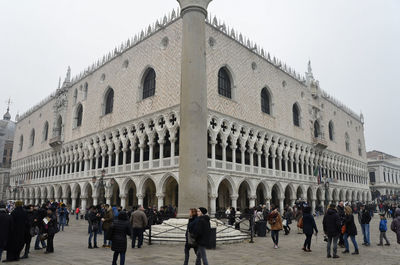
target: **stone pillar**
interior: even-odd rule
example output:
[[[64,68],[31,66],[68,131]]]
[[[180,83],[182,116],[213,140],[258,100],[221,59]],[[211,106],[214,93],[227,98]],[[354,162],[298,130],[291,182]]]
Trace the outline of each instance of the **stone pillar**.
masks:
[[[77,207],[76,206],[76,199],[78,198],[75,197],[70,198],[72,199],[72,204],[71,208],[73,212],[74,210],[74,213]]]
[[[126,163],[127,153],[128,149],[126,147],[122,149],[123,153],[123,171],[125,171],[125,170],[126,166],[125,168]]]
[[[210,141],[211,145],[211,167],[214,168],[215,168],[216,154],[216,147],[217,141],[210,140],[212,141]]]
[[[237,203],[238,195],[232,195],[230,196],[231,200],[231,204],[233,208],[234,207],[236,210],[237,208]]]
[[[157,195],[158,203],[158,210],[160,210],[163,205],[164,207],[164,196],[165,198],[164,194],[159,194],[161,195]]]
[[[208,173],[207,162],[207,119],[208,115],[207,102],[207,85],[206,62],[206,54],[205,21],[207,14],[207,8],[211,0],[178,0],[181,8],[182,24],[182,50],[181,73],[180,114],[180,144],[179,183],[179,211],[178,216],[183,217],[187,217],[190,209],[201,205],[205,207],[208,205],[207,190],[207,177]]]
[[[255,203],[256,197],[255,195],[251,196],[249,198],[249,208],[251,208],[255,207]]]
[[[271,198],[270,197],[266,197],[265,199],[265,203],[268,210],[271,210],[271,207],[270,202]]]
[[[82,215],[85,215],[86,211],[87,198],[83,197],[82,199],[81,197],[81,211]]]
[[[241,153],[241,163],[243,172],[245,170],[244,165],[245,167],[245,155],[246,147],[240,147]]]
[[[216,200],[217,196],[213,195],[215,196],[211,195],[210,198],[210,213],[212,217],[214,217],[216,212]]]
[[[144,206],[143,205],[143,201],[144,195],[140,194],[137,194],[138,201],[138,205]]]
[[[142,170],[143,169],[143,165],[144,149],[144,144],[139,144],[140,152],[139,166],[139,170]]]
[[[171,166],[175,165],[175,159],[174,161],[175,153],[175,144],[176,138],[172,138],[172,140],[170,136],[171,147],[170,160],[171,158],[170,163]]]
[[[125,194],[121,194],[120,197],[121,201],[121,205],[122,209],[126,209],[126,195]]]
[[[226,167],[226,149],[227,145],[226,141],[221,143],[222,151],[222,168],[225,169]]]
[[[232,144],[231,146],[232,152],[232,170],[236,170],[236,148],[237,148],[236,144]]]
[[[250,159],[250,166],[253,167],[254,165],[254,154],[255,150],[251,148],[249,151]]]
[[[111,196],[109,195],[107,196],[106,197],[106,204],[110,205],[111,207]]]
[[[93,200],[93,205],[96,206],[98,205],[98,197],[96,196],[92,196]]]
[[[163,154],[164,150],[164,146],[165,140],[163,139],[161,139],[158,141],[159,145],[159,155],[160,153],[159,158],[159,167],[163,167],[164,166],[163,163],[163,158],[164,158]]]
[[[154,143],[152,140],[151,142],[149,141],[148,145],[149,143],[149,169],[153,168],[153,149]]]
[[[274,155],[271,155],[272,167],[273,170],[277,169],[276,168],[276,155],[272,154]]]
[[[311,204],[312,212],[310,213],[314,214],[315,213],[316,205],[316,200],[314,199],[311,200]]]
[[[293,207],[295,205],[296,199],[291,199],[290,202],[290,206]]]
[[[283,214],[284,210],[284,198],[282,197],[283,198],[279,198],[279,209],[281,216]]]

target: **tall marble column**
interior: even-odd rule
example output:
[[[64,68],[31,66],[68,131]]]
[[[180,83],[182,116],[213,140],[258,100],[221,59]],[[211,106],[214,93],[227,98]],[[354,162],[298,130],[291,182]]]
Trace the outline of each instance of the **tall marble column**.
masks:
[[[206,43],[205,32],[205,21],[207,14],[207,8],[211,0],[178,0],[181,8],[182,24],[182,50],[181,73],[180,114],[180,140],[179,151],[180,155],[179,168],[179,217],[187,217],[190,208],[202,206],[207,207],[208,203],[207,192],[207,119],[208,112],[207,107],[207,84],[205,47]]]

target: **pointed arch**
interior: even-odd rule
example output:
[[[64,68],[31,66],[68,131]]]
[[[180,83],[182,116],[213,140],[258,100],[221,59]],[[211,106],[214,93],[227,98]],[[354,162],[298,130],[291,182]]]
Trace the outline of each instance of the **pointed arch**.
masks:
[[[264,113],[271,115],[272,111],[271,104],[272,106],[271,94],[270,90],[267,86],[263,88],[262,87],[261,94],[261,111]]]
[[[334,124],[332,120],[330,121],[329,122],[329,127],[328,125],[329,133],[329,138],[332,142],[334,139]]]
[[[221,67],[218,72],[218,94],[227,98],[232,99],[232,80],[230,72],[227,68],[228,67]]]
[[[76,128],[81,126],[82,125],[83,113],[83,107],[81,103],[78,103],[75,109],[74,118],[74,126],[72,127]]]
[[[45,121],[43,128],[43,132],[42,136],[44,137],[42,137],[43,141],[47,141],[48,139],[49,124],[48,121]]]
[[[156,73],[154,69],[150,67],[148,68],[147,68],[143,77],[142,82],[143,91],[142,92],[142,99],[145,99],[151,97],[155,95],[156,85]]]
[[[109,114],[113,112],[114,100],[114,92],[113,88],[109,87],[108,87],[104,95],[103,104],[103,115],[105,115]]]
[[[299,104],[297,102],[293,104],[292,108],[293,124],[294,126],[299,127],[300,127],[300,123],[301,119],[300,120],[301,115],[300,117],[301,112]]]
[[[35,142],[35,129],[32,129],[30,135],[30,147],[34,146]]]
[[[314,136],[315,138],[319,138],[321,134],[321,132],[320,125],[318,120],[315,120],[314,123]]]

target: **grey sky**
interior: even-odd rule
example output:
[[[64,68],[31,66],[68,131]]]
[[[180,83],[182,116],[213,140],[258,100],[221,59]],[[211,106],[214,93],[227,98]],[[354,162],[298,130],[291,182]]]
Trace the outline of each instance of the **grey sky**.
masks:
[[[332,1],[310,0],[249,0],[245,1],[233,0],[214,0],[210,5],[209,12],[241,32],[273,55],[295,68],[296,72],[305,73],[308,59],[311,59],[315,78],[319,80],[322,88],[358,113],[362,110],[365,117],[365,136],[368,150],[377,149],[400,157],[400,141],[397,134],[400,130],[400,115],[396,108],[400,102],[400,89],[397,78],[400,77],[400,15],[400,1],[396,0],[338,0]],[[57,88],[59,75],[64,78],[68,64],[72,69],[73,76],[110,51],[117,45],[138,33],[178,5],[175,0],[117,0],[113,1],[97,0],[17,0],[12,1],[0,0],[0,81],[2,85],[0,91],[0,111],[1,115],[5,112],[8,96],[13,100],[11,111],[14,118],[17,111],[21,114],[47,96]]]

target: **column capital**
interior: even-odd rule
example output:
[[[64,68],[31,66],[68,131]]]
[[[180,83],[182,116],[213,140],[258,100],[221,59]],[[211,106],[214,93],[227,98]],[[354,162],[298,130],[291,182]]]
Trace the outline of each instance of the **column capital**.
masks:
[[[181,9],[181,14],[182,16],[187,12],[191,11],[196,10],[203,12],[206,16],[207,12],[207,8],[209,4],[212,0],[177,0],[180,5]]]
[[[237,200],[239,196],[237,195],[232,195],[230,196],[231,200]]]

